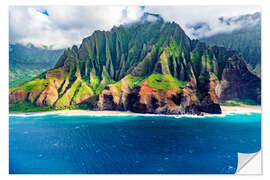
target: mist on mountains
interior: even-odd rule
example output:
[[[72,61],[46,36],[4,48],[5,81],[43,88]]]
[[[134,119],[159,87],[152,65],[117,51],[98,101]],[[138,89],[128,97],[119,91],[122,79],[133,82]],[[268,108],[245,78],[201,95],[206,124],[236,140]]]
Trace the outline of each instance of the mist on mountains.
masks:
[[[214,35],[222,33],[230,33],[234,31],[246,28],[249,28],[258,25],[260,25],[261,19],[261,12],[257,12],[253,14],[248,14],[226,18],[227,17],[219,17],[210,23],[205,21],[199,21],[192,24],[188,23],[183,27],[186,31],[187,34],[193,39],[199,39],[213,36]]]

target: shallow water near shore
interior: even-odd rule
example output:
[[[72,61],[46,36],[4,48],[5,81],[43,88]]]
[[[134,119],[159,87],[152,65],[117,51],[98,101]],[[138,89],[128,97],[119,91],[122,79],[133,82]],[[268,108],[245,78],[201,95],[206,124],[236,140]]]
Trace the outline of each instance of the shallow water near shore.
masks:
[[[254,153],[261,149],[261,113],[237,114],[235,113],[222,116],[188,117],[160,116],[143,116],[137,115],[107,116],[68,116],[57,114],[26,116],[9,116],[9,172],[12,174],[86,174],[184,174],[234,174],[237,168],[237,153]]]

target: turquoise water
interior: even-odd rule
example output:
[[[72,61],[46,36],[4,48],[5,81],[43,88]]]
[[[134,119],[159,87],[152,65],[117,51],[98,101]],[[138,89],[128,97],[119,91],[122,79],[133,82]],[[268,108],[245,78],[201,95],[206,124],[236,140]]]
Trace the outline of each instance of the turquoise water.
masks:
[[[261,150],[261,114],[257,113],[249,114],[232,114],[224,116],[195,117],[143,116],[68,116],[59,115],[9,116],[9,172],[12,174],[49,174],[54,173],[61,174],[65,173],[74,174],[138,174],[221,174],[230,174],[235,173],[237,166],[237,153],[253,153]]]

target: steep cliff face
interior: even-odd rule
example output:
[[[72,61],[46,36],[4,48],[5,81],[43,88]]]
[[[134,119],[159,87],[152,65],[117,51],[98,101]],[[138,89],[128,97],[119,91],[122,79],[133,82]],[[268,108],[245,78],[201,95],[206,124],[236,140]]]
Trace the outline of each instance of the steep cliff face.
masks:
[[[259,104],[261,103],[261,80],[256,76],[251,73],[250,73],[242,56],[236,53],[227,61],[224,70],[223,70],[221,82],[218,85],[215,90],[217,95],[221,101],[228,100],[234,98],[247,99],[251,99],[255,101]]]
[[[201,38],[200,41],[204,42],[211,46],[215,45],[224,47],[232,50],[236,50],[240,52],[244,56],[250,70],[256,75],[260,77],[261,71],[261,12],[255,12],[257,13],[242,15],[237,17],[223,18],[225,17],[219,18],[219,23],[224,24],[231,26],[235,23],[241,25],[240,27],[230,32],[219,33],[215,35],[208,37]],[[200,28],[194,31],[194,33],[201,30]]]
[[[159,88],[151,87],[152,84],[148,81],[152,81],[152,77],[145,79],[140,85],[133,88],[132,89],[131,84],[129,81],[130,75],[121,80],[122,84],[119,91],[116,86],[110,86],[99,95],[99,99],[97,109],[100,110],[111,110],[113,109],[126,111],[128,110],[134,112],[142,113],[175,114],[187,114],[185,113],[194,114],[200,114],[201,112],[199,111],[200,103],[196,95],[196,90],[191,84],[191,82],[183,86],[181,90],[176,88],[174,89],[163,89]]]
[[[24,90],[25,97],[18,100],[27,100],[39,106],[52,106],[61,107],[84,103],[91,104],[94,109],[103,110],[119,110],[146,113],[185,114],[198,114],[202,112],[213,113],[221,113],[219,102],[233,97],[248,98],[260,100],[260,80],[250,74],[246,67],[243,57],[236,52],[217,47],[209,47],[198,41],[189,39],[178,24],[165,22],[159,15],[145,14],[139,22],[112,28],[111,31],[96,31],[89,37],[85,38],[79,48],[75,45],[70,49],[65,50],[53,69],[42,74],[34,80],[17,86],[10,90],[10,102],[18,101],[17,94]],[[255,83],[257,89],[246,92],[244,96],[239,90],[244,87],[254,87]],[[152,16],[156,19],[151,22],[147,20],[146,16]]]

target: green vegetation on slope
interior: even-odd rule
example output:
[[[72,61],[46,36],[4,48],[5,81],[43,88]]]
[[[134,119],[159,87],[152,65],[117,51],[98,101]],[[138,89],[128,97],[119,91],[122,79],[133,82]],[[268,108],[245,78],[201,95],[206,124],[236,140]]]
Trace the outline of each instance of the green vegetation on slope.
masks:
[[[49,111],[66,110],[80,110],[78,109],[84,110],[82,109],[87,110],[91,109],[91,106],[86,104],[73,105],[65,107],[61,107],[47,106],[36,106],[35,104],[25,101],[20,101],[16,102],[10,102],[9,105],[9,112],[14,112],[18,113],[23,112],[42,112]]]
[[[211,59],[209,55],[210,54],[204,54],[202,57],[202,63],[203,67],[204,67],[209,70],[211,68],[211,64],[209,63],[211,63]]]
[[[130,87],[132,88],[140,85],[146,78],[145,76],[141,77],[138,77],[132,76],[130,73],[127,77],[129,84]]]
[[[62,97],[57,100],[55,105],[56,107],[60,107],[69,106],[70,104],[70,99],[68,99],[68,95],[66,92]]]
[[[241,106],[241,104],[248,105],[258,105],[255,101],[250,99],[246,99],[232,98],[231,100],[227,100],[221,103],[220,104],[224,106]]]
[[[119,94],[121,92],[122,80],[119,81],[113,84],[110,85],[112,86],[116,86],[118,90]]]
[[[73,98],[76,91],[81,84],[81,79],[77,78],[79,79],[76,79],[76,80],[72,85],[69,90],[69,92],[68,96],[70,100]]]
[[[29,92],[33,89],[38,90],[36,91],[41,91],[48,85],[48,81],[45,79],[34,79],[36,80],[26,82],[26,83],[21,84],[15,87],[9,89],[12,91],[17,90],[15,91],[20,90],[24,90],[25,92]]]
[[[101,94],[101,92],[105,89],[106,85],[107,84],[100,84],[96,90],[95,93],[97,95]]]
[[[69,106],[73,97],[74,97],[75,92],[80,85],[81,83],[81,79],[78,78],[65,93],[63,96],[58,99],[55,105],[58,107],[60,107]]]
[[[196,51],[190,53],[190,55],[191,53],[190,58],[194,66],[195,74],[197,76],[199,75],[199,71],[201,67],[201,58],[200,54],[198,50],[194,50]]]
[[[63,53],[63,50],[52,50],[44,48],[38,48],[32,45],[25,46],[20,44],[13,44],[15,45],[10,44],[9,49],[9,87],[13,87],[17,84],[19,84],[27,81],[32,79],[41,73],[53,67],[61,54]]]
[[[85,82],[82,82],[80,87],[75,95],[73,99],[74,102],[78,102],[82,99],[84,95],[88,95],[93,96],[94,94],[90,87],[87,86]]]
[[[98,87],[100,82],[99,77],[94,74],[91,74],[90,77],[90,84],[92,89],[96,90]]]
[[[126,87],[127,83],[132,88],[138,86],[144,82],[151,87],[160,90],[167,90],[171,89],[180,91],[189,81],[197,86],[196,92],[201,100],[209,95],[209,78],[218,82],[221,78],[223,70],[229,59],[238,61],[238,53],[233,51],[228,51],[224,48],[216,47],[208,47],[205,43],[201,43],[197,40],[190,40],[186,35],[179,25],[175,23],[165,22],[161,19],[154,22],[135,23],[128,26],[113,27],[110,31],[96,31],[90,36],[84,39],[80,46],[74,46],[65,50],[52,71],[44,72],[38,77],[45,82],[33,82],[31,81],[21,85],[20,88],[25,89],[27,93],[33,89],[44,88],[47,82],[50,86],[40,95],[40,91],[33,93],[27,94],[27,100],[42,106],[48,105],[63,108],[74,104],[85,103],[92,103],[95,107],[99,96],[108,84],[112,92],[104,91],[104,95],[111,92],[115,103],[119,101],[121,96],[121,86]],[[17,94],[11,93],[10,99],[14,100]],[[61,67],[62,71],[58,71]]]
[[[171,38],[168,45],[165,47],[160,49],[162,49],[167,50],[169,54],[168,55],[168,56],[172,56],[176,58],[177,57],[179,57],[182,51],[182,43],[178,44],[175,39],[173,39]]]
[[[247,62],[255,72],[260,74],[260,68],[256,68],[256,66],[261,64],[261,25],[260,23],[255,26],[239,29],[241,30],[236,30],[230,33],[222,33],[214,35],[210,37],[201,39],[201,41],[206,43],[211,46],[215,46],[214,45],[223,47],[241,52]]]
[[[187,82],[181,81],[173,77],[172,75],[168,74],[162,75],[164,74],[153,74],[148,77],[148,83],[147,85],[153,88],[160,89],[160,90],[177,89],[178,91],[182,90],[180,89],[185,86]]]

